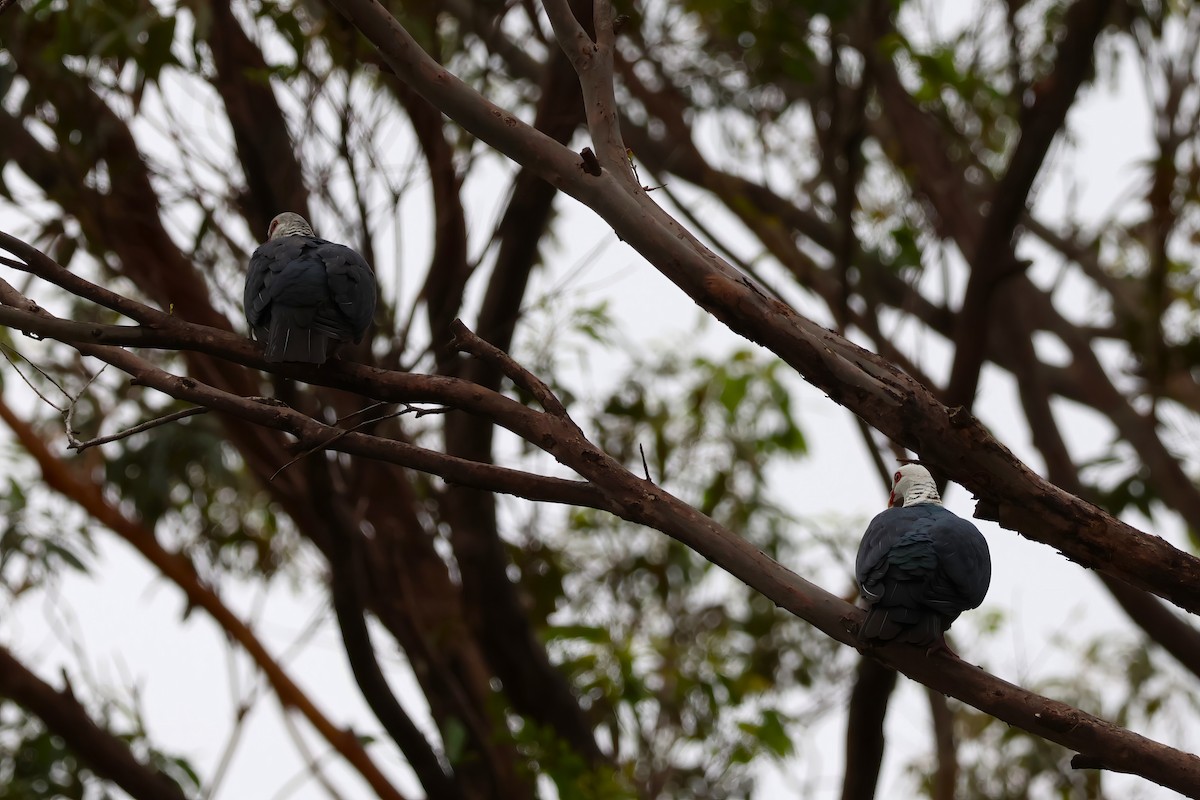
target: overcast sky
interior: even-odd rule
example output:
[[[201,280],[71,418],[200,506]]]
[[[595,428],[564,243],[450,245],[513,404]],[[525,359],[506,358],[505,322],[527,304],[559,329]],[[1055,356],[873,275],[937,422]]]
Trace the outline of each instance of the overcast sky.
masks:
[[[0,639],[49,682],[58,684],[60,666],[77,675],[74,642],[85,656],[92,676],[117,694],[137,685],[150,736],[163,749],[188,756],[207,780],[225,756],[237,703],[256,696],[218,794],[222,798],[325,798],[325,792],[310,779],[272,696],[257,690],[262,684],[241,654],[231,652],[218,628],[201,612],[180,621],[184,608],[180,595],[116,537],[98,533],[99,552],[87,577],[65,572],[56,592],[18,604],[17,613],[0,615]],[[1065,671],[1061,654],[1047,643],[1066,630],[1081,638],[1105,629],[1132,636],[1132,628],[1093,578],[1046,547],[1029,542],[990,523],[978,523],[992,546],[995,578],[984,608],[1003,608],[1008,617],[1004,635],[979,643],[986,653],[959,646],[964,658],[983,662],[1003,678],[1019,683]],[[1100,220],[1139,186],[1150,149],[1150,118],[1134,58],[1123,58],[1116,84],[1090,90],[1068,120],[1078,146],[1067,158],[1059,148],[1052,173],[1039,184],[1038,213],[1045,220],[1061,219],[1069,199],[1083,219]],[[584,263],[576,301],[608,300],[624,331],[649,347],[670,347],[694,336],[699,314],[694,304],[622,243],[592,213],[567,198],[559,198],[565,216],[557,254],[538,288],[548,291]],[[310,587],[296,595],[280,581],[266,595],[226,582],[221,588],[225,601],[248,619],[277,658],[301,642],[285,660],[291,674],[335,721],[375,735],[379,728],[354,687],[322,592]],[[812,456],[776,472],[776,498],[804,519],[856,519],[862,525],[887,502],[849,414],[797,379],[796,407]],[[802,735],[796,761],[770,769],[757,797],[775,797],[782,788],[806,787],[814,799],[839,796],[844,718],[838,713]],[[924,697],[904,680],[888,722],[890,748],[879,797],[902,797],[910,784],[900,770],[901,756],[932,747]],[[1009,448],[1040,469],[1019,414],[1011,378],[991,368],[985,372],[977,413]],[[1107,438],[1094,417],[1063,407],[1071,442],[1080,447]],[[933,376],[947,373],[949,351],[937,340],[904,341],[919,351],[918,360]],[[376,744],[370,750],[403,790],[421,793],[394,749]],[[411,712],[422,702],[401,657],[383,654]],[[618,367],[599,354],[576,379],[599,390]],[[717,324],[704,327],[703,344],[715,354],[743,344]],[[966,3],[942,2],[937,19],[949,30],[970,12]],[[962,516],[972,516],[974,503],[960,487],[950,487],[946,504]],[[480,189],[470,200],[476,214],[490,222],[498,199]],[[299,721],[295,726],[317,760],[326,752]],[[365,785],[352,776],[338,785],[354,788],[347,797],[370,797]],[[20,223],[10,210],[0,208],[0,229],[15,231]],[[716,214],[715,204],[695,196],[695,211],[703,217]],[[824,319],[819,305],[800,299],[801,312]],[[1180,532],[1160,524],[1154,532],[1178,541]],[[1070,175],[1085,191],[1073,193],[1059,175]],[[1035,266],[1035,277],[1057,265],[1042,261]],[[5,381],[5,396],[12,401],[13,381]],[[392,640],[383,634],[376,641],[385,650]],[[844,554],[848,577],[854,553]],[[299,776],[295,784],[280,786],[289,775]],[[1041,259],[1045,254],[1031,247],[1027,255]]]

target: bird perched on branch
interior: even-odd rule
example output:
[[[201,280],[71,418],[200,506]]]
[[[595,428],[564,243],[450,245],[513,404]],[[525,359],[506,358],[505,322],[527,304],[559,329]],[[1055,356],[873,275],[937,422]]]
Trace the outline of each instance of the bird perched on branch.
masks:
[[[265,343],[265,359],[270,362],[302,362],[322,364],[331,353],[330,343],[361,341],[373,317],[377,293],[374,273],[362,256],[348,247],[317,238],[306,220],[296,213],[284,212],[270,222],[267,241],[256,249],[250,259],[244,297],[245,316],[255,338]]]
[[[895,472],[888,508],[870,522],[858,550],[855,571],[861,594],[869,609],[858,636],[862,642],[876,644],[898,641],[953,653],[945,642],[944,633],[963,611],[980,606],[987,592],[991,576],[991,561],[987,541],[974,525],[944,508],[935,483],[927,468],[917,464],[905,464]]]

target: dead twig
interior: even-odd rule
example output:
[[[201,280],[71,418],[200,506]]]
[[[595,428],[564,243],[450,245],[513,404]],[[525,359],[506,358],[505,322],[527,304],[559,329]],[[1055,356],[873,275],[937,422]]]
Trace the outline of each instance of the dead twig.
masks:
[[[145,422],[113,434],[84,441],[75,440],[72,429],[67,430],[70,441],[68,448],[77,452],[101,445],[127,438],[139,433],[186,418],[208,413],[210,409],[203,407],[193,407],[168,414]]]

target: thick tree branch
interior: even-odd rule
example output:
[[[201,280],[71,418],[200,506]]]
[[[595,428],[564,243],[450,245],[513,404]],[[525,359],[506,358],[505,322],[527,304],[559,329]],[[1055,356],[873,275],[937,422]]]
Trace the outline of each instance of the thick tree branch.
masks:
[[[613,32],[612,5],[605,0],[594,0],[593,7],[594,35],[577,18],[569,0],[548,0],[543,4],[562,52],[566,54],[579,77],[589,131],[601,166],[618,176],[629,186],[637,185],[622,138],[613,81],[615,38]]]
[[[102,326],[71,322],[7,306],[0,306],[0,324],[74,344],[83,353],[94,356],[129,373],[135,381],[185,401],[195,403],[265,427],[274,428],[294,436],[301,451],[327,449],[393,463],[437,475],[450,482],[542,501],[601,508],[603,500],[595,489],[582,482],[544,476],[454,457],[407,443],[328,425],[275,401],[241,397],[190,378],[174,376],[108,342],[172,349],[182,344],[175,336],[154,329],[123,326]],[[526,407],[495,394],[496,405],[507,408],[514,419],[525,418],[519,427],[536,426],[536,421],[520,410]],[[0,281],[0,301],[10,302],[15,290]],[[433,385],[417,391],[427,401],[440,392]],[[464,381],[453,381],[449,386],[461,388],[463,394],[472,391]],[[432,383],[445,385],[445,378]],[[386,393],[395,394],[396,387]]]
[[[0,647],[0,695],[9,698],[40,718],[49,730],[63,739],[88,767],[98,775],[113,782],[138,800],[186,800],[187,796],[173,780],[137,759],[122,739],[97,725],[68,688],[57,691],[23,666],[7,649]]]
[[[743,538],[722,527],[646,480],[642,480],[591,444],[556,402],[543,397],[546,407],[558,413],[539,413],[511,401],[491,401],[496,418],[594,483],[605,497],[605,505],[623,518],[653,527],[669,534],[837,640],[850,644],[861,612],[777,564]],[[877,658],[932,688],[953,695],[997,717],[1076,750],[1115,769],[1126,769],[1183,792],[1200,792],[1200,760],[1149,740],[1064,705],[1022,690],[955,659],[926,657],[919,649],[898,646],[871,651]],[[140,359],[117,349],[81,344],[82,352],[92,351],[141,380],[179,398],[201,403],[194,380],[163,375]],[[543,394],[538,380],[482,342],[472,343],[472,333],[459,329],[459,339],[522,385]],[[390,385],[392,378],[367,369],[363,389]],[[218,410],[243,411],[234,399],[219,396],[207,398]],[[337,365],[340,369],[311,370],[324,373],[351,372],[350,365]],[[478,404],[487,392],[476,388],[474,402]],[[866,361],[874,373],[882,365]],[[281,414],[281,409],[265,406],[270,413]],[[835,341],[841,352],[847,346]]]
[[[1055,422],[1049,400],[1050,392],[1036,367],[1038,363],[1025,310],[1004,317],[1007,335],[1019,350],[1024,369],[1016,373],[1018,390],[1025,416],[1029,423],[1034,446],[1040,451],[1046,463],[1048,475],[1055,483],[1080,496],[1086,496],[1086,488],[1078,478],[1078,471]],[[1155,641],[1195,675],[1200,676],[1200,632],[1177,616],[1154,596],[1100,573],[1101,580],[1133,621]]]
[[[874,658],[864,657],[859,661],[847,711],[846,754],[841,800],[874,800],[885,744],[883,726],[889,700],[897,679],[897,672]]]
[[[777,563],[748,541],[651,483],[642,479],[593,445],[567,416],[543,415],[552,438],[537,444],[600,488],[622,518],[657,529],[686,545],[784,608],[842,643],[855,645],[857,627],[864,613]],[[1099,760],[1109,768],[1130,771],[1186,794],[1200,797],[1200,758],[1152,741],[1099,718],[1015,686],[953,657],[928,657],[922,648],[895,645],[867,650],[868,654],[935,690],[950,695],[1011,724]],[[456,335],[461,346],[507,370],[522,368],[460,326]],[[521,385],[537,385],[537,379],[530,374],[520,380]]]
[[[606,173],[594,177],[581,171],[576,155],[483,98],[423,53],[401,25],[374,0],[332,0],[373,41],[399,76],[457,122],[514,160],[538,170],[542,177],[596,210],[625,240],[704,308],[736,332],[769,348],[832,398],[988,502],[1003,525],[1052,546],[1074,560],[1154,592],[1191,611],[1200,611],[1200,560],[1144,534],[1048,483],[1017,459],[968,414],[952,413],[925,388],[886,362],[816,324],[768,295],[706,248],[637,190],[631,192]]]

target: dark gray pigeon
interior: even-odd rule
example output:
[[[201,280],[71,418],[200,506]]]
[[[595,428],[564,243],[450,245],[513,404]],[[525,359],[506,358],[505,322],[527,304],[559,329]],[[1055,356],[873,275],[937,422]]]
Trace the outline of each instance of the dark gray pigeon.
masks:
[[[245,317],[254,337],[265,344],[265,357],[268,362],[301,362],[323,364],[332,351],[331,342],[360,342],[372,320],[376,301],[376,282],[372,269],[358,253],[348,247],[318,238],[304,218],[292,212],[284,212],[270,222],[267,241],[256,249],[250,259],[244,297]]]
[[[930,653],[940,649],[952,652],[945,642],[944,633],[963,611],[980,606],[990,585],[991,563],[987,541],[973,524],[944,508],[932,477],[925,467],[908,463],[896,471],[888,508],[870,522],[857,553],[855,575],[868,611],[858,638],[867,644],[880,644],[895,640],[928,647]]]

